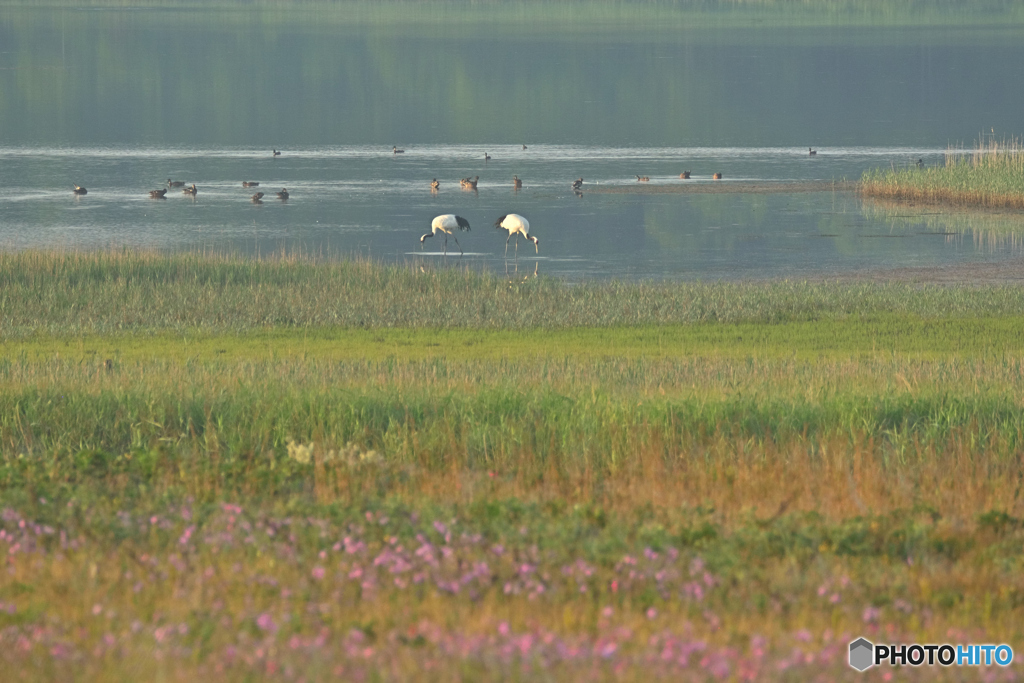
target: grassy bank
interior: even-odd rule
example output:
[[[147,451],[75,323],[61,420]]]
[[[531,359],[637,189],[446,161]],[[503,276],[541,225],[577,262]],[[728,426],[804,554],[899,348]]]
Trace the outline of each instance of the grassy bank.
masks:
[[[953,148],[948,152],[943,166],[923,168],[915,167],[882,169],[866,172],[861,180],[861,191],[865,196],[887,200],[912,201],[959,206],[1024,209],[1024,148],[1018,139],[1007,142],[990,141],[981,143],[969,154]]]
[[[722,323],[749,324],[877,319],[892,316],[928,319],[1000,317],[1024,314],[1024,291],[1018,288],[923,288],[905,284],[848,284],[778,281],[763,283],[658,283],[586,282],[575,286],[548,277],[521,281],[456,268],[421,270],[407,266],[285,256],[257,261],[234,256],[172,255],[133,252],[57,253],[21,252],[0,254],[0,340],[7,341],[39,335],[64,338],[121,333],[238,333],[248,331],[322,329],[451,328],[505,330],[598,328]]]
[[[295,259],[258,262],[192,255],[25,253],[0,257],[0,545],[7,571],[0,574],[0,667],[15,680],[317,680],[860,680],[846,664],[847,643],[860,635],[878,642],[1004,642],[1024,648],[1022,441],[1024,434],[1021,299],[1013,288],[917,288],[883,285],[710,285],[520,282],[471,273]],[[988,679],[989,669],[901,670],[904,678]]]

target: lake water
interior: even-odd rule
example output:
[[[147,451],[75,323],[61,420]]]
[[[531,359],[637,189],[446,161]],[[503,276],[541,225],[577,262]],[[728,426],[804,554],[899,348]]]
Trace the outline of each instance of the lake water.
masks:
[[[1024,216],[957,214],[864,203],[850,192],[672,194],[602,193],[616,187],[656,186],[841,181],[878,166],[941,163],[947,145],[972,144],[981,134],[1015,135],[1023,108],[1024,34],[1020,22],[977,20],[966,28],[930,18],[932,25],[801,25],[801,17],[768,18],[755,12],[689,14],[627,3],[573,7],[564,3],[509,3],[499,6],[293,3],[256,11],[229,4],[202,9],[130,8],[0,8],[0,249],[134,247],[174,250],[208,248],[265,253],[282,249],[349,254],[391,261],[427,260],[504,270],[504,234],[491,225],[503,213],[527,216],[541,248],[520,244],[519,269],[575,279],[596,277],[714,279],[797,277],[1011,258],[1020,254]],[[457,212],[473,225],[443,260],[439,238],[418,243],[434,215]],[[194,201],[174,188],[162,202],[146,196],[170,178],[198,185]],[[267,198],[254,206],[242,180],[258,181]],[[458,179],[479,175],[477,192],[460,190]],[[570,191],[572,179],[585,178],[582,197]],[[272,196],[284,186],[292,195],[285,204]],[[88,187],[88,196],[72,196],[73,182]],[[524,180],[521,192],[512,191],[513,174]]]

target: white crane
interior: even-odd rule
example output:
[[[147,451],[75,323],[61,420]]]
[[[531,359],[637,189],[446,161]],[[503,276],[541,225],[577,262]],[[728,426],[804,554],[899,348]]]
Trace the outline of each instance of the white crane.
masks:
[[[447,242],[447,236],[451,235],[455,240],[456,245],[460,247],[460,252],[464,253],[454,234],[455,229],[470,231],[470,225],[468,221],[462,217],[452,214],[435,216],[431,224],[431,231],[423,235],[420,240],[422,250],[422,245],[427,238],[435,236],[439,232],[445,235],[444,248],[444,253],[446,256]]]
[[[495,223],[495,228],[508,230],[509,235],[506,241],[506,246],[505,255],[507,258],[507,249],[509,241],[513,235],[520,235],[529,241],[532,241],[538,254],[539,254],[538,239],[534,236],[529,236],[529,222],[523,217],[517,214],[508,214],[499,218]],[[518,238],[516,243],[516,257],[518,249]]]

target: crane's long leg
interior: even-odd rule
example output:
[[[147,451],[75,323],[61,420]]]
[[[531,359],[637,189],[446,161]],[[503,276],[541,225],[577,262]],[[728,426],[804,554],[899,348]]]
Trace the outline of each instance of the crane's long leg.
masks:
[[[443,255],[447,256],[446,255],[447,251],[447,235],[446,233],[444,242]]]
[[[506,243],[505,256],[507,259],[507,249],[508,245],[513,233],[510,232],[508,238],[507,236]]]
[[[458,242],[457,238],[453,234],[453,239],[454,239],[457,246],[459,246],[460,250],[460,255],[464,255],[464,251],[461,246]]]

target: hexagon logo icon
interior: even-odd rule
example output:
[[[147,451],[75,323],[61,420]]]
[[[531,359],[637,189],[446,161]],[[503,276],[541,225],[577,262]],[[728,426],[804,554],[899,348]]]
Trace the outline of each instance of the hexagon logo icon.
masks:
[[[862,672],[873,665],[873,644],[862,637],[850,643],[849,648],[849,662],[850,666],[857,670]]]

